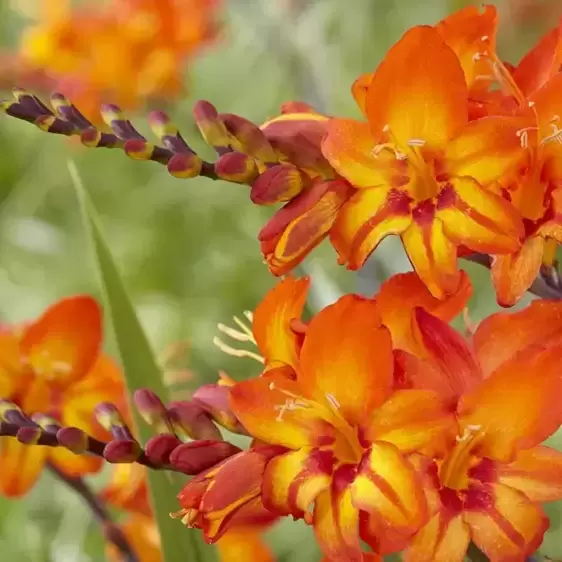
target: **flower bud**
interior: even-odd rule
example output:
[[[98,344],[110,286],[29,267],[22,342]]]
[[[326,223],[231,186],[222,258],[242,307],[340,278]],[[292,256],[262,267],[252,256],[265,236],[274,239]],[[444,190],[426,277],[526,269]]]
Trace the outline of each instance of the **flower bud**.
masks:
[[[133,440],[116,440],[107,444],[104,449],[103,454],[104,458],[110,463],[118,464],[131,463],[137,461],[143,452],[139,443]]]
[[[216,384],[207,384],[198,388],[193,394],[192,399],[195,404],[199,405],[219,424],[229,430],[237,433],[246,434],[245,430],[231,409],[229,400],[230,392],[230,387]]]
[[[193,108],[193,115],[197,125],[206,143],[215,149],[221,155],[231,150],[231,144],[230,137],[226,128],[219,116],[215,107],[208,101],[201,100],[196,102]]]
[[[133,396],[133,400],[138,411],[148,425],[152,426],[159,433],[169,433],[173,434],[173,429],[170,422],[166,408],[158,396],[152,391],[148,389],[138,389]]]
[[[177,401],[168,405],[168,411],[172,424],[178,435],[185,434],[190,438],[194,439],[213,440],[222,440],[221,434],[201,405],[187,401]]]
[[[230,152],[222,155],[215,164],[215,172],[219,178],[231,182],[246,184],[252,183],[258,177],[258,169],[255,160],[251,157],[240,152]]]
[[[195,475],[236,454],[242,450],[228,442],[204,440],[206,441],[194,441],[189,443],[185,443],[176,448],[170,456],[170,464],[177,470],[189,475]]]
[[[277,154],[263,133],[258,126],[248,120],[233,114],[220,114],[221,118],[231,136],[235,138],[239,145],[238,147],[241,151],[259,161],[268,164],[277,163],[278,159]]]
[[[191,153],[175,153],[170,159],[167,165],[168,172],[173,176],[180,179],[190,179],[199,176],[201,172],[203,163],[201,159],[197,154]]]
[[[145,444],[145,455],[151,462],[158,466],[166,466],[170,464],[170,454],[183,443],[175,436],[167,434],[161,434],[153,437]]]
[[[81,454],[88,450],[89,438],[85,432],[75,427],[66,427],[59,430],[56,435],[57,440],[60,444],[62,446],[77,454]]]
[[[101,115],[104,121],[121,140],[146,140],[133,126],[131,122],[125,118],[124,114],[119,107],[113,104],[104,104],[101,109]]]
[[[306,186],[308,182],[308,177],[300,170],[295,166],[291,164],[279,164],[270,168],[258,176],[258,178],[253,182],[250,195],[251,200],[256,204],[265,205],[288,201],[297,196]]]

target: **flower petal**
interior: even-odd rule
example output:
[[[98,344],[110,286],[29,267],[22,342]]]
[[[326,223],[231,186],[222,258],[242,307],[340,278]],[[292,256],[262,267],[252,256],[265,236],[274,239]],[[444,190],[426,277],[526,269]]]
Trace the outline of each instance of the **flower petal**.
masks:
[[[480,364],[486,376],[493,372],[497,367],[514,358],[517,354],[526,352],[527,347],[548,342],[562,341],[562,302],[536,300],[524,309],[514,313],[499,312],[491,315],[483,320],[479,325],[473,337],[473,345]]]
[[[313,526],[316,538],[319,544],[321,549],[331,562],[362,562],[363,559],[358,540],[357,545],[352,545],[347,542],[348,537],[342,534],[341,523],[341,519],[335,509],[335,505],[337,498],[332,490],[327,490],[318,495],[315,502],[313,517]],[[356,514],[357,538],[358,539],[358,533],[359,515],[358,510],[354,509],[347,500],[344,508],[347,516],[350,513],[352,517]]]
[[[450,402],[442,397],[439,393],[426,390],[398,390],[387,401],[374,412],[370,422],[364,433],[364,437],[371,442],[376,439],[394,444],[402,453],[410,453],[416,451],[433,457],[442,456],[452,445],[458,432],[458,427]]]
[[[88,296],[77,296],[60,300],[45,311],[39,319],[26,327],[20,342],[21,353],[29,358],[29,363],[38,376],[44,375],[63,383],[68,383],[84,376],[93,364],[99,351],[102,336],[101,311],[96,301]]]
[[[275,558],[272,551],[261,537],[262,530],[251,527],[236,527],[228,531],[217,541],[216,546],[218,553],[221,562],[239,562],[243,560],[246,562],[275,562]]]
[[[524,493],[530,501],[540,503],[558,500],[562,499],[562,452],[553,449],[545,446],[539,446],[528,450],[520,451],[514,461],[509,464],[498,464],[497,471],[501,483]]]
[[[456,515],[445,510],[441,510],[433,516],[430,520],[415,536],[411,544],[403,555],[404,562],[463,562],[470,542],[470,536],[468,526],[464,523],[462,515]]]
[[[416,332],[425,352],[426,357],[436,366],[442,374],[442,394],[457,398],[461,395],[472,390],[483,378],[481,370],[476,359],[464,338],[445,322],[429,313],[422,308],[416,308],[414,315],[417,328]]]
[[[135,514],[126,519],[119,527],[134,551],[142,562],[161,562],[162,558],[161,552],[160,537],[154,521],[151,517],[143,515]],[[122,553],[116,545],[108,541],[106,545],[106,554],[108,562],[122,562],[123,558]]]
[[[349,119],[331,119],[328,123],[326,135],[322,143],[322,149],[323,153],[335,170],[349,181],[354,187],[365,188],[392,185],[393,179],[403,176],[407,171],[407,161],[400,161],[392,151],[382,150],[375,155],[374,149],[379,141],[373,134],[367,123]]]
[[[358,474],[351,487],[353,502],[357,508],[369,512],[375,512],[385,521],[388,527],[405,534],[415,532],[420,526],[424,524],[427,517],[427,503],[418,477],[412,465],[404,459],[396,447],[389,443],[375,442],[365,454],[360,464]]]
[[[439,196],[437,216],[443,221],[444,231],[447,237],[457,245],[463,245],[472,250],[487,253],[508,253],[516,251],[520,246],[519,240],[523,233],[523,226],[520,215],[510,203],[499,196],[482,188],[470,178],[457,178],[452,180],[450,185],[442,190]]]
[[[109,483],[102,491],[100,495],[104,502],[129,512],[142,513],[140,514],[151,515],[151,510],[148,499],[147,476],[147,468],[137,463],[128,463],[126,464],[117,464],[112,467],[111,476]]]
[[[76,454],[62,447],[54,448],[50,453],[49,460],[56,466],[66,475],[70,477],[79,477],[90,474],[94,474],[100,471],[103,466],[103,460],[98,457]]]
[[[405,146],[410,139],[423,139],[428,147],[437,147],[454,137],[468,119],[467,90],[463,71],[455,54],[443,41],[436,30],[427,26],[418,26],[409,30],[389,52],[376,70],[368,90],[366,109],[373,133],[378,134],[387,126],[399,145]]]
[[[34,485],[38,479],[46,463],[48,452],[48,447],[32,446],[22,444],[14,438],[8,437],[0,437],[0,494],[9,498],[13,498],[22,496],[28,492]]]
[[[264,505],[272,511],[298,518],[303,517],[308,508],[319,494],[330,487],[334,459],[331,451],[321,451],[317,449],[303,448],[296,451],[287,453],[272,459],[268,464],[264,474],[262,492]]]
[[[385,187],[360,190],[343,206],[330,233],[330,239],[343,262],[347,264],[349,269],[359,269],[378,245],[382,239],[391,234],[401,234],[411,223],[411,200],[406,193]]]
[[[18,339],[14,333],[8,330],[2,330],[0,327],[0,395],[6,399],[10,399],[17,391],[22,384],[25,384],[25,370],[20,352]]]
[[[464,72],[469,89],[485,90],[493,81],[493,77],[489,80],[483,80],[482,77],[492,74],[490,58],[479,56],[485,53],[493,56],[495,52],[497,21],[497,9],[493,6],[484,6],[483,12],[477,6],[468,6],[453,13],[440,22],[435,28],[446,43],[454,52],[458,58]]]
[[[283,375],[276,376],[277,370],[272,370],[267,377],[254,378],[237,384],[231,390],[230,400],[232,409],[242,424],[253,437],[269,443],[273,443],[295,449],[329,443],[334,440],[334,428],[322,419],[316,411],[300,400],[301,390],[297,383],[289,380]]]
[[[356,425],[364,420],[384,401],[391,391],[393,366],[392,344],[389,332],[381,325],[375,301],[355,295],[345,295],[334,304],[325,308],[314,317],[308,327],[301,354],[301,370],[297,375],[297,381],[305,396],[331,408],[336,403],[340,412],[349,423]]]
[[[533,447],[542,442],[560,426],[562,406],[551,398],[562,393],[562,378],[560,374],[560,358],[562,351],[562,344],[547,346],[537,346],[501,365],[471,393],[464,396],[459,403],[459,421],[460,427],[478,431],[478,455],[504,461],[511,460],[516,450]]]
[[[524,295],[538,276],[541,268],[545,242],[543,238],[538,236],[532,236],[525,241],[520,249],[512,254],[494,256],[491,268],[492,279],[499,305],[508,307],[516,304]]]
[[[369,86],[373,78],[374,74],[373,72],[363,74],[356,79],[352,86],[352,94],[362,113],[366,116],[366,100]]]
[[[510,562],[514,560],[523,560],[535,552],[540,545],[544,534],[549,524],[548,519],[540,507],[530,501],[520,492],[502,484],[492,484],[474,492],[469,492],[469,498],[465,504],[464,520],[468,524],[473,542],[487,555],[491,562]],[[478,494],[473,500],[470,496]]]
[[[295,279],[289,276],[269,291],[256,309],[253,316],[252,329],[259,349],[265,358],[267,367],[273,367],[286,364],[296,368],[300,346],[300,338],[290,327],[291,320],[301,318],[310,283],[309,278]]]
[[[457,291],[442,301],[433,297],[418,275],[413,272],[394,275],[382,284],[376,297],[377,306],[383,323],[391,332],[394,348],[415,352],[419,346],[418,342],[414,338],[412,328],[412,315],[416,307],[421,307],[435,316],[445,321],[453,320],[465,307],[472,293],[472,288],[469,277],[464,271],[460,272],[461,279]]]
[[[443,299],[457,291],[460,283],[460,276],[457,266],[457,247],[446,236],[442,221],[436,218],[424,223],[413,222],[401,235],[405,249],[414,269],[426,285],[431,294],[436,298]]]

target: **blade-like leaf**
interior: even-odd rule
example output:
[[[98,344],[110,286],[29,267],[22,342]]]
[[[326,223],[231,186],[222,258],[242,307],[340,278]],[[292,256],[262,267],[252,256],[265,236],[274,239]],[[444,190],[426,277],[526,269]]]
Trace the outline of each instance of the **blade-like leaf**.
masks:
[[[162,380],[162,376],[146,336],[143,331],[107,244],[104,238],[97,213],[82,183],[75,165],[69,161],[69,169],[78,198],[85,228],[91,243],[105,303],[105,308],[111,321],[122,362],[125,379],[130,393],[140,388],[150,388],[165,401],[167,392]],[[178,510],[176,496],[186,479],[175,474],[148,470],[151,500],[162,543],[162,562],[201,562],[213,559],[213,548],[204,546],[198,532],[185,529],[178,521],[173,521],[168,514]],[[142,441],[145,442],[153,435],[135,410],[135,426]]]

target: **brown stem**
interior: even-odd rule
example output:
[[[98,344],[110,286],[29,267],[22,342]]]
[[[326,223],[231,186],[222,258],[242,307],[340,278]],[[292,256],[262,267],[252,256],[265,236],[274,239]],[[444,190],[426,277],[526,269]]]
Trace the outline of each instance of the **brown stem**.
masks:
[[[545,266],[541,270],[537,278],[528,290],[531,293],[543,299],[562,299],[562,281],[556,266],[550,267]],[[482,265],[490,269],[492,260],[490,256],[483,254],[475,253],[462,257],[468,261]]]
[[[83,479],[68,476],[54,465],[49,463],[48,468],[56,477],[81,497],[95,519],[102,527],[106,539],[110,542],[118,549],[122,556],[124,562],[139,562],[138,558],[121,529],[113,522],[102,501],[92,492]]]

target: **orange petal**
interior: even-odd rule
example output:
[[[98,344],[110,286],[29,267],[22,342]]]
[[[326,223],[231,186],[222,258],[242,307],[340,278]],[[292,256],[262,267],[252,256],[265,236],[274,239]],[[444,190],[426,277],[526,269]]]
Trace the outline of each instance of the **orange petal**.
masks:
[[[519,452],[514,462],[506,465],[502,463],[497,466],[497,472],[500,483],[523,492],[530,501],[540,503],[558,500],[562,499],[562,452],[543,446],[539,446]]]
[[[463,71],[455,54],[443,41],[435,29],[425,26],[418,26],[409,30],[388,53],[376,71],[368,91],[366,109],[372,130],[377,136],[387,126],[398,145],[405,146],[410,139],[422,139],[429,148],[441,146],[456,135],[468,119],[467,90]]]
[[[369,512],[375,512],[392,529],[406,534],[415,532],[420,526],[424,524],[427,516],[427,504],[420,481],[413,467],[400,453],[394,445],[380,441],[373,444],[370,450],[366,452],[361,462],[357,476],[351,487],[353,502],[357,508]]]
[[[408,453],[416,451],[433,457],[442,456],[448,451],[453,443],[458,432],[458,427],[450,401],[443,398],[439,393],[426,390],[398,390],[381,406],[374,413],[369,424],[364,433],[366,439],[372,441],[376,439],[394,444],[401,452]]]
[[[308,278],[298,279],[288,277],[279,283],[271,290],[267,294],[255,310],[252,325],[253,332],[259,349],[265,358],[267,367],[273,367],[286,364],[296,368],[300,346],[299,342],[300,338],[290,327],[291,320],[301,318],[310,282]]]
[[[414,314],[417,328],[416,332],[428,359],[439,369],[442,375],[443,394],[454,397],[458,397],[476,387],[483,377],[480,367],[468,344],[462,336],[445,322],[421,308],[417,308]]]
[[[479,325],[473,337],[473,345],[480,364],[485,374],[490,374],[500,365],[514,358],[518,353],[523,352],[530,346],[549,342],[562,341],[562,302],[536,300],[524,309],[514,313],[498,312],[484,319]]]
[[[541,135],[546,136],[550,135],[554,132],[552,125],[558,123],[557,118],[562,112],[562,101],[559,94],[562,87],[562,74],[557,73],[544,84],[540,89],[535,92],[531,96],[539,123]]]
[[[221,562],[238,562],[242,561],[249,562],[275,562],[275,558],[271,550],[261,538],[262,532],[251,527],[244,527],[240,528],[236,527],[228,531],[217,541],[216,545],[219,557]]]
[[[450,295],[455,293],[459,286],[460,276],[457,266],[457,247],[447,238],[442,221],[436,218],[424,223],[413,222],[401,236],[407,254],[415,271],[426,285],[431,294],[438,299],[443,299]]]
[[[130,512],[135,512],[150,515],[151,511],[148,498],[147,481],[147,469],[143,466],[136,463],[128,463],[126,464],[117,464],[112,467],[111,474],[111,479],[109,483],[102,491],[100,495],[104,501],[114,506]]]
[[[482,90],[486,89],[494,79],[484,80],[481,77],[492,75],[492,68],[490,58],[479,56],[485,53],[491,57],[495,55],[495,49],[497,22],[497,9],[493,6],[484,6],[483,13],[477,6],[469,6],[453,13],[439,23],[436,28],[439,33],[448,46],[452,49],[458,58],[464,72],[468,88]]]
[[[472,392],[462,398],[458,408],[460,427],[478,431],[478,452],[480,456],[503,461],[511,460],[516,450],[533,447],[542,442],[560,426],[562,406],[551,398],[562,393],[562,381],[559,364],[562,344],[548,346],[536,346],[517,356],[512,360],[501,365]]]
[[[502,306],[508,307],[517,303],[531,286],[539,274],[543,256],[545,240],[538,236],[533,236],[525,240],[522,248],[512,254],[494,256],[491,268],[492,279],[498,302]]]
[[[404,562],[463,562],[470,542],[470,536],[468,526],[464,523],[462,515],[456,515],[443,510],[434,515],[429,522],[415,536],[410,546],[403,555]]]
[[[389,332],[381,325],[375,301],[355,295],[348,295],[339,299],[336,303],[325,308],[314,317],[308,327],[301,354],[301,370],[297,375],[297,380],[305,396],[331,408],[337,403],[340,412],[350,424],[358,424],[365,420],[389,395],[392,383],[393,363],[392,344]]]
[[[20,352],[18,339],[14,333],[8,330],[2,330],[0,327],[0,395],[6,399],[10,399],[16,392],[19,389],[20,385],[25,383],[25,371]]]
[[[450,185],[442,189],[439,195],[437,217],[443,221],[445,235],[457,245],[463,245],[474,251],[500,254],[514,252],[520,247],[520,238],[523,233],[523,225],[521,217],[514,207],[500,196],[485,189],[469,178],[457,178],[452,180]]]
[[[160,538],[154,520],[150,517],[136,514],[127,518],[125,522],[119,526],[135,553],[137,554],[139,562],[162,562],[162,555],[161,551]],[[107,557],[110,562],[122,562],[123,558],[122,554],[113,543],[107,543],[106,552]],[[248,562],[254,562],[249,560]]]
[[[26,327],[20,343],[22,353],[28,357],[29,363],[37,375],[44,376],[64,383],[68,383],[84,376],[93,364],[99,351],[102,336],[101,311],[96,301],[88,296],[77,296],[60,300],[45,311],[38,320]]]
[[[482,488],[477,492],[478,496],[473,507],[465,503],[464,519],[470,529],[471,539],[488,557],[493,562],[510,562],[516,560],[523,560],[535,552],[540,545],[544,534],[549,525],[548,519],[540,507],[530,501],[520,492],[502,484],[493,484]]]
[[[412,315],[415,308],[420,307],[445,321],[453,320],[465,307],[472,293],[472,288],[469,277],[461,270],[460,275],[461,279],[457,291],[442,301],[433,297],[418,275],[413,272],[401,274],[396,274],[383,283],[376,297],[377,306],[383,323],[391,332],[394,348],[414,352],[418,347],[418,343],[414,338],[412,330]]]
[[[349,181],[354,187],[365,188],[392,185],[393,179],[404,175],[407,171],[407,165],[405,161],[398,160],[392,151],[382,150],[375,156],[374,149],[378,141],[373,135],[368,124],[363,122],[347,119],[331,119],[328,123],[326,135],[322,143],[322,149],[323,153],[335,170]]]
[[[302,391],[296,383],[288,380],[283,376],[276,377],[274,369],[271,376],[256,378],[241,382],[232,388],[230,398],[232,409],[242,424],[253,437],[268,443],[273,443],[295,449],[329,442],[333,440],[333,428],[319,416],[313,408],[307,407],[292,407],[298,401]]]
[[[71,477],[78,477],[90,474],[94,474],[100,471],[103,465],[102,459],[93,456],[76,454],[64,448],[54,448],[50,453],[49,460],[61,470],[65,474]]]
[[[363,558],[359,543],[359,511],[352,506],[347,497],[343,499],[344,504],[336,507],[336,502],[341,499],[330,490],[325,490],[316,499],[313,516],[313,525],[316,538],[323,552],[331,562],[362,562]],[[342,529],[341,525],[344,521],[348,526],[350,516],[352,520],[350,524],[355,526],[355,534],[350,541],[349,535],[349,528]]]
[[[412,222],[409,196],[403,192],[385,187],[361,190],[352,197],[342,208],[330,233],[330,240],[337,251],[342,261],[347,264],[349,269],[359,269],[378,245],[382,239],[391,234],[401,234]]]
[[[513,74],[513,78],[526,98],[528,97],[543,86],[547,81],[558,73],[562,64],[562,55],[561,28],[559,26],[554,29],[542,37],[538,43],[524,56],[517,66]]]
[[[27,493],[34,485],[38,479],[47,459],[48,451],[48,447],[24,445],[20,443],[15,438],[7,437],[0,437],[0,493],[5,496],[11,498],[19,497]]]
[[[264,474],[262,490],[263,501],[265,506],[272,511],[298,518],[302,517],[319,494],[330,487],[332,470],[334,463],[334,459],[331,451],[320,451],[316,449],[303,448],[297,451],[290,452],[272,459],[268,464]]]
[[[366,116],[366,101],[368,89],[372,80],[374,73],[370,72],[368,73],[363,73],[360,77],[356,79],[352,86],[352,94],[362,113]]]

